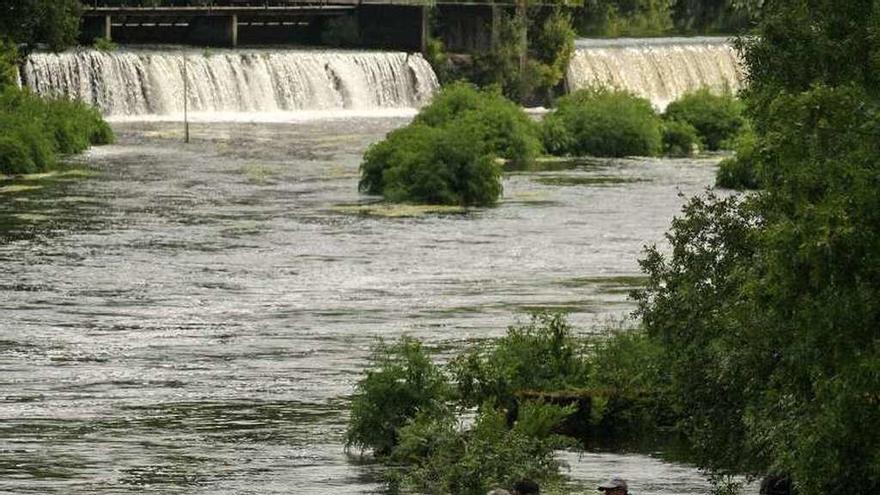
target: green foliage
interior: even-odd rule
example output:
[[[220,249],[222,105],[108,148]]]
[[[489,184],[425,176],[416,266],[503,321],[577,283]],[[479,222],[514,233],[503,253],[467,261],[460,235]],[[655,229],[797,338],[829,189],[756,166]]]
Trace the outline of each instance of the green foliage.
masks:
[[[732,33],[745,31],[760,11],[764,0],[584,0],[583,6],[576,11],[575,22],[580,34],[585,36],[614,37],[624,36],[639,37],[660,36],[674,33],[691,34]]]
[[[716,178],[716,187],[741,190],[748,189],[756,189],[760,187],[759,166],[760,155],[758,149],[757,137],[753,131],[747,129],[738,136],[734,142],[735,156],[724,160],[720,163]]]
[[[96,110],[82,103],[62,98],[42,98],[15,87],[8,87],[0,93],[0,133],[4,138],[0,160],[0,173],[13,174],[29,173],[48,169],[55,165],[58,154],[72,154],[82,152],[91,145],[107,144],[113,141],[112,131]]]
[[[707,149],[712,151],[729,147],[745,123],[742,104],[729,92],[714,94],[708,87],[686,94],[668,106],[664,115],[665,119],[669,121],[679,121],[691,124],[699,133],[701,138]]]
[[[653,156],[659,153],[662,145],[661,122],[648,101],[624,91],[601,89],[584,89],[560,99],[556,110],[544,119],[543,138],[545,148],[551,153],[557,155],[618,157],[629,156]]]
[[[30,48],[39,43],[46,43],[53,51],[60,51],[74,44],[79,34],[80,18],[82,7],[80,0],[0,0],[0,35],[8,37],[14,42],[26,45]]]
[[[17,69],[19,58],[18,50],[14,43],[0,39],[0,91],[7,87],[18,86],[18,71]]]
[[[510,327],[505,337],[489,345],[477,347],[457,357],[450,365],[460,395],[464,403],[474,406],[490,400],[509,407],[513,403],[516,392],[527,390],[548,390],[555,391],[583,387],[587,382],[589,370],[583,345],[574,338],[572,330],[561,314],[541,314],[534,316],[529,324],[517,327]]]
[[[117,44],[110,40],[103,37],[99,37],[94,39],[93,45],[95,49],[104,52],[115,52],[118,48]]]
[[[526,478],[536,480],[545,487],[559,480],[559,463],[554,456],[554,449],[563,444],[557,437],[545,433],[552,429],[552,422],[561,420],[570,413],[570,409],[542,405],[528,409],[524,420],[528,426],[508,428],[504,414],[488,406],[482,407],[471,429],[457,430],[452,422],[442,419],[432,422],[421,418],[402,429],[400,447],[395,453],[395,459],[411,462],[402,477],[403,485],[420,493],[443,494],[482,495],[492,488],[500,486],[512,486],[514,482]],[[542,434],[531,435],[529,430]]]
[[[699,151],[702,144],[702,140],[696,128],[688,122],[673,120],[664,122],[662,128],[663,150],[663,154],[667,156],[680,157],[690,156]]]
[[[360,32],[357,18],[351,15],[330,18],[321,34],[321,42],[325,45],[337,47],[350,47],[360,45]]]
[[[669,400],[686,413],[682,426],[697,448],[704,467],[742,472],[789,474],[800,495],[818,495],[842,490],[859,495],[880,492],[880,348],[877,330],[880,319],[880,231],[880,194],[880,96],[876,70],[880,1],[767,2],[757,36],[743,40],[749,85],[744,95],[755,133],[751,152],[758,160],[762,190],[744,199],[696,198],[690,202],[667,236],[672,249],[667,256],[652,248],[642,263],[650,277],[647,289],[638,295],[640,313],[649,336],[661,344],[670,379]]]
[[[365,377],[358,382],[351,406],[351,414],[346,439],[347,446],[362,449],[372,449],[376,455],[389,455],[398,443],[401,428],[420,414],[430,417],[442,417],[446,408],[446,403],[450,396],[450,387],[443,373],[435,366],[418,341],[405,338],[391,345],[381,344],[375,348]]]
[[[440,83],[445,84],[449,82],[452,76],[452,71],[449,59],[442,40],[435,38],[429,38],[427,42],[426,51],[424,55],[426,60],[432,67]]]
[[[469,79],[481,86],[498,86],[506,97],[518,102],[532,104],[545,104],[551,101],[554,89],[560,85],[574,50],[575,33],[570,16],[558,8],[548,13],[538,10],[525,18],[503,14],[499,20],[497,34],[490,52],[474,56],[474,67]]]
[[[422,110],[411,125],[391,132],[385,140],[374,145],[366,152],[361,168],[360,190],[372,194],[380,194],[390,201],[411,201],[435,204],[468,205],[490,205],[496,202],[502,191],[500,179],[501,171],[495,157],[504,158],[516,163],[527,163],[533,160],[540,150],[536,126],[517,106],[494,91],[479,91],[470,85],[459,83],[448,86],[436,96],[433,102]]]

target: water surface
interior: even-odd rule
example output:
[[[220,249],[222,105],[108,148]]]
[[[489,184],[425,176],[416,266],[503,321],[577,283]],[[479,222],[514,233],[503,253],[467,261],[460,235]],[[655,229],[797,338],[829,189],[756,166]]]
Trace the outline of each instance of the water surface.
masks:
[[[360,119],[290,124],[213,123],[192,126],[193,142],[184,146],[180,125],[167,123],[116,123],[120,143],[91,151],[78,166],[90,171],[51,179],[7,182],[0,196],[0,309],[0,490],[21,493],[278,493],[343,494],[381,490],[374,466],[345,455],[342,447],[347,401],[376,337],[417,336],[443,355],[477,340],[501,336],[508,324],[525,320],[530,310],[567,310],[580,333],[593,333],[632,310],[625,293],[639,282],[637,260],[644,244],[659,241],[685,195],[698,192],[713,181],[712,161],[631,159],[549,166],[542,172],[511,172],[504,178],[505,196],[500,206],[460,214],[394,218],[351,214],[338,207],[376,200],[357,194],[357,167],[362,150],[405,119]],[[574,478],[587,485],[617,471],[630,477],[636,494],[709,493],[703,477],[691,467],[671,464],[646,455],[596,452],[581,456],[567,455]]]

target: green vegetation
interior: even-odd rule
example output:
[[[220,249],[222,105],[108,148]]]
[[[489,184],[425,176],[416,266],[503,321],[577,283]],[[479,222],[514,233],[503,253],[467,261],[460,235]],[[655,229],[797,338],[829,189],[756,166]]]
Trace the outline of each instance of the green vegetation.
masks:
[[[740,139],[738,161],[749,163],[760,153],[760,192],[741,198],[697,197],[690,201],[667,235],[671,254],[650,249],[641,264],[650,277],[647,288],[636,295],[647,336],[661,347],[663,367],[668,378],[667,401],[681,414],[679,426],[694,446],[701,465],[718,473],[778,473],[790,476],[799,495],[818,495],[842,490],[859,495],[880,493],[880,348],[876,324],[880,319],[880,265],[875,254],[879,252],[880,112],[877,31],[880,1],[828,0],[807,3],[795,0],[766,3],[757,36],[743,40],[749,85],[744,94],[755,136]]]
[[[762,0],[584,0],[582,6],[576,10],[574,18],[579,34],[584,36],[613,37],[623,36],[638,37],[658,36],[674,34],[702,34],[735,33],[748,29],[753,19],[760,11]]]
[[[113,52],[117,50],[118,46],[112,41],[103,37],[99,37],[94,39],[93,45],[95,49],[104,52]],[[208,55],[207,48],[205,53],[207,57]]]
[[[514,104],[493,91],[480,91],[469,85],[459,83],[446,87],[429,106],[424,108],[409,126],[391,132],[385,140],[372,146],[366,153],[361,168],[360,190],[372,194],[380,194],[390,201],[469,206],[476,205],[490,205],[496,202],[502,191],[500,179],[501,168],[496,158],[503,158],[515,163],[526,163],[534,159],[540,151],[536,125]]]
[[[0,38],[6,38],[17,44],[23,44],[29,50],[39,43],[46,43],[51,50],[60,51],[74,44],[79,34],[80,18],[82,3],[78,0],[0,0]]]
[[[57,163],[58,155],[79,153],[93,144],[106,144],[113,140],[112,132],[98,112],[84,104],[61,98],[53,99],[41,98],[15,87],[7,87],[0,92],[0,156],[0,174],[24,174],[47,170]]]
[[[498,33],[491,49],[488,53],[474,55],[472,68],[463,71],[460,76],[483,87],[498,86],[506,97],[518,102],[532,104],[546,104],[552,101],[554,93],[562,81],[574,49],[575,34],[570,16],[561,10],[536,9],[525,16],[502,14],[498,24]]]
[[[544,119],[543,132],[544,147],[554,155],[619,157],[628,156],[653,156],[659,153],[662,145],[661,122],[648,101],[624,91],[603,89],[585,89],[561,98],[555,111]]]
[[[535,316],[531,323],[509,329],[507,336],[496,342],[478,346],[455,358],[444,369],[433,364],[418,342],[405,338],[392,345],[378,345],[364,378],[358,384],[353,402],[348,434],[348,445],[370,450],[377,458],[398,468],[391,475],[392,481],[412,490],[428,493],[452,493],[481,494],[496,486],[511,486],[515,481],[525,478],[537,480],[546,488],[560,482],[559,465],[552,454],[555,449],[576,446],[575,442],[557,435],[558,428],[577,412],[577,401],[550,402],[540,399],[521,400],[520,392],[577,390],[592,383],[587,343],[576,338],[562,316],[546,314]],[[472,425],[466,427],[458,413],[476,407],[477,416]]]
[[[738,136],[734,141],[735,156],[726,159],[721,162],[716,176],[716,187],[742,190],[745,189],[756,189],[760,187],[759,168],[759,154],[757,146],[757,138],[753,131],[747,129]]]
[[[703,143],[698,130],[688,122],[674,120],[670,121],[665,121],[662,126],[662,143],[663,152],[664,156],[681,157],[690,156],[700,151]]]
[[[667,121],[676,121],[688,123],[697,130],[703,143],[708,150],[713,151],[730,147],[733,139],[737,136],[745,123],[742,103],[738,100],[728,91],[718,94],[714,93],[706,87],[684,95],[667,107],[664,116]]]

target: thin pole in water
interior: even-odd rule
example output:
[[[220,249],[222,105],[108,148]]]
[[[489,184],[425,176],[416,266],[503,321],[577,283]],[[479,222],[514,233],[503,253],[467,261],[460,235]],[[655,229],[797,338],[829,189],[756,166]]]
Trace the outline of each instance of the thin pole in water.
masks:
[[[187,61],[187,57],[184,50],[183,57],[183,62],[184,96],[183,94],[184,102],[184,130],[185,144],[190,142],[189,128],[188,115],[188,82]]]

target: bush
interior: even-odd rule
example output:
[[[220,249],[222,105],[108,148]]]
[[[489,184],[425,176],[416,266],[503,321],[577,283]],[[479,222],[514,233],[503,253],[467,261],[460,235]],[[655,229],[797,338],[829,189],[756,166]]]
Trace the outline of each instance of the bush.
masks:
[[[17,66],[19,59],[19,54],[16,45],[10,41],[6,41],[0,38],[0,91],[7,87],[18,86],[18,71]]]
[[[450,493],[469,495],[482,495],[493,488],[501,486],[511,487],[517,480],[530,479],[537,481],[545,488],[560,479],[559,464],[554,455],[554,449],[568,443],[548,434],[552,427],[572,412],[572,409],[540,404],[524,409],[520,427],[508,428],[504,413],[488,406],[482,407],[472,428],[463,431],[456,429],[454,423],[446,419],[432,421],[424,417],[402,429],[400,446],[395,452],[395,459],[408,461],[409,467],[402,477],[404,485],[414,491],[439,494]]]
[[[463,402],[473,406],[491,400],[505,406],[513,405],[516,392],[527,390],[558,391],[586,386],[588,379],[589,369],[584,346],[573,337],[571,328],[561,314],[539,314],[527,325],[509,328],[506,336],[490,345],[476,348],[454,359],[450,367]]]
[[[743,112],[743,105],[729,91],[719,94],[714,94],[707,87],[699,90],[686,94],[668,106],[664,115],[665,119],[669,121],[679,121],[691,124],[698,132],[707,149],[713,151],[731,147],[733,140],[745,123]]]
[[[665,156],[682,157],[690,156],[699,151],[701,144],[701,139],[697,130],[690,123],[679,121],[667,121],[663,123],[662,131],[663,135],[663,152]]]
[[[94,38],[93,45],[95,49],[104,52],[114,52],[118,49],[118,45],[111,40],[103,37]]]
[[[114,140],[113,133],[98,111],[83,103],[62,98],[41,98],[26,90],[10,87],[0,92],[0,134],[14,142],[14,146],[7,143],[3,147],[4,156],[0,157],[0,173],[15,174],[42,171],[52,167],[57,161],[57,154],[72,154],[82,152],[91,145],[108,144]]]
[[[453,84],[442,91],[429,106],[425,107],[409,126],[389,133],[385,140],[369,147],[361,166],[360,190],[370,194],[382,194],[387,200],[399,202],[410,201],[434,204],[469,205],[492,205],[502,193],[500,165],[496,161],[496,157],[505,158],[515,163],[529,163],[540,151],[536,125],[517,106],[494,91],[479,91],[467,84]]]
[[[632,156],[653,156],[658,154],[662,146],[661,122],[648,101],[624,91],[603,89],[584,89],[560,99],[556,110],[544,119],[542,135],[546,149],[556,155],[617,157]]]
[[[750,130],[742,133],[735,141],[735,156],[725,159],[720,163],[716,176],[716,187],[741,190],[759,188],[759,181],[757,139],[754,133]]]
[[[351,407],[351,414],[345,444],[361,449],[372,449],[375,454],[381,456],[390,454],[400,439],[400,429],[420,414],[430,417],[443,417],[451,389],[445,377],[425,353],[419,341],[404,338],[391,345],[380,344],[374,350],[366,376],[357,384]]]

